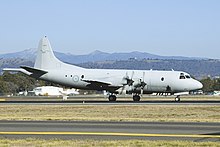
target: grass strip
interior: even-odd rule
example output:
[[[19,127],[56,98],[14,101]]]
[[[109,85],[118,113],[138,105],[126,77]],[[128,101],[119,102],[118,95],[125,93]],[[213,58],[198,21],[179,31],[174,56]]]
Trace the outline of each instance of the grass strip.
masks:
[[[36,147],[43,146],[68,146],[79,147],[102,146],[106,147],[119,146],[135,146],[142,147],[140,146],[149,147],[155,147],[160,146],[167,147],[165,146],[174,147],[189,147],[193,146],[196,147],[207,146],[218,147],[220,143],[216,142],[203,142],[183,141],[157,141],[137,140],[114,140],[110,141],[106,140],[70,140],[52,139],[46,140],[42,139],[28,138],[26,139],[0,139],[0,145],[4,147],[13,146],[33,146],[31,147],[38,146]]]
[[[115,106],[111,105],[51,105],[0,105],[0,120],[48,120],[77,121],[81,120],[86,121],[151,121],[174,122],[220,122],[220,107],[217,105],[171,105],[120,105]]]

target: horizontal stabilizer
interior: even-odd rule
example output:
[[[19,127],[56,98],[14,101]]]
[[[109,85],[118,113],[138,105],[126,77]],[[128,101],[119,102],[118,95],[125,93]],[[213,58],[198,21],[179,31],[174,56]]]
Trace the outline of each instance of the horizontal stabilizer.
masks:
[[[25,66],[21,66],[21,68],[26,70],[32,73],[41,73],[44,74],[49,72],[42,70],[31,67]]]
[[[31,75],[32,74],[24,69],[20,68],[3,68],[3,71],[14,72],[21,72],[27,75]]]
[[[25,66],[21,66],[22,69],[24,69],[29,72],[32,73],[31,76],[37,78],[38,78],[43,75],[49,72],[39,69],[38,69],[31,67]]]

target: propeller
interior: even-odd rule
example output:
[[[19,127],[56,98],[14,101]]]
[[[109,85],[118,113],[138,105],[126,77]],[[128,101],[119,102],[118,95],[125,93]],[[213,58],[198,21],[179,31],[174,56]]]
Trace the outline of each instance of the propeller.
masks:
[[[131,78],[129,78],[128,73],[127,71],[126,74],[123,78],[122,80],[123,86],[121,92],[120,93],[121,95],[124,90],[126,85],[131,86],[132,85],[134,81],[133,82],[134,71],[132,71],[131,76]]]
[[[141,95],[143,95],[143,90],[146,85],[147,85],[144,81],[145,73],[144,71],[143,74],[142,80],[140,84],[141,86],[140,85],[141,91]]]
[[[131,78],[129,79],[128,77],[127,81],[127,85],[131,86],[132,85],[134,81],[133,82],[134,71],[132,71]]]
[[[144,88],[147,84],[144,82],[145,72],[143,72],[143,74],[142,78],[135,82],[133,79],[134,74],[134,70],[133,72],[132,70],[131,77],[130,79],[127,72],[126,71],[126,76],[124,76],[122,82],[123,80],[122,84],[123,82],[122,90],[121,88],[120,94],[122,94],[126,86],[129,86],[130,88],[131,91],[132,89],[135,90],[132,88],[138,88],[138,86],[141,90],[141,95],[143,95]]]

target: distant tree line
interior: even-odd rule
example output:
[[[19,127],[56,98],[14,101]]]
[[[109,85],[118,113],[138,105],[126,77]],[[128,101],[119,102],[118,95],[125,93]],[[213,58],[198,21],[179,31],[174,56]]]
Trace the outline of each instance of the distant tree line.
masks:
[[[199,80],[203,83],[203,90],[205,93],[209,93],[215,91],[220,91],[220,78],[216,78],[212,79],[209,77]]]
[[[1,75],[0,76],[0,95],[13,94],[20,93],[18,92],[25,91],[30,91],[34,88],[38,86],[49,85],[51,85],[51,83],[40,80],[37,80],[31,77],[25,75],[21,73],[15,73],[5,72]]]
[[[33,88],[40,86],[60,86],[58,85],[53,83],[47,82],[41,80],[37,80],[21,73],[15,73],[5,72],[1,75],[0,76],[0,95],[13,94],[19,93],[21,91],[29,91],[33,90]],[[199,80],[203,83],[203,89],[202,89],[205,93],[210,92],[216,91],[220,91],[220,80],[219,78],[215,78],[213,79],[209,77]],[[81,93],[94,93],[94,91],[88,91],[82,90]]]

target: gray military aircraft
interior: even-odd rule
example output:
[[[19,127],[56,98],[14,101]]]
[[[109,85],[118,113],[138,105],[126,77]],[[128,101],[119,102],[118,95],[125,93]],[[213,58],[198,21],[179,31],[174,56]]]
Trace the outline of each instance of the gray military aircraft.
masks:
[[[192,78],[188,73],[181,71],[176,71],[172,70],[170,71],[148,70],[128,70],[106,69],[88,69],[65,63],[61,61],[55,57],[53,52],[49,41],[46,36],[40,40],[38,49],[37,56],[34,67],[22,66],[16,69],[14,68],[6,68],[2,70],[7,71],[18,71],[35,78],[56,83],[74,88],[80,89],[97,90],[104,90],[109,92],[109,101],[116,101],[116,94],[133,94],[133,101],[139,101],[142,94],[160,93],[173,94],[181,92],[185,92],[200,89],[204,86],[200,82]],[[180,94],[175,99],[175,101],[180,101]]]

